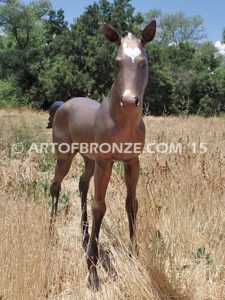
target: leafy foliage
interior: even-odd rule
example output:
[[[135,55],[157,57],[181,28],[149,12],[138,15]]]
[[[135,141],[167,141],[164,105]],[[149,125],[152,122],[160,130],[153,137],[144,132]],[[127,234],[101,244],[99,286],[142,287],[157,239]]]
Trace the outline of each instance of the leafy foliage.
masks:
[[[23,105],[28,102],[37,107],[47,107],[56,99],[66,100],[78,96],[88,96],[100,101],[107,95],[113,81],[114,73],[114,60],[116,53],[116,47],[105,41],[101,31],[101,26],[106,20],[122,34],[126,31],[131,31],[140,37],[140,30],[152,19],[157,19],[158,27],[156,40],[148,46],[149,59],[149,84],[145,93],[144,113],[149,114],[159,115],[172,114],[200,114],[206,116],[217,114],[225,110],[225,83],[224,58],[218,54],[212,43],[208,42],[202,42],[206,37],[203,21],[200,16],[187,17],[183,12],[172,14],[164,14],[159,10],[152,10],[143,15],[135,13],[130,0],[115,0],[111,3],[107,0],[100,0],[87,7],[82,15],[69,25],[65,18],[63,10],[56,11],[52,10],[50,2],[43,0],[24,4],[19,0],[6,0],[0,2],[0,25],[1,29],[0,42],[0,106],[6,106]]]
[[[27,104],[27,100],[26,98],[22,93],[21,89],[16,85],[15,81],[12,78],[8,80],[0,80],[0,107],[14,107]],[[20,98],[20,102],[18,101],[18,97]]]

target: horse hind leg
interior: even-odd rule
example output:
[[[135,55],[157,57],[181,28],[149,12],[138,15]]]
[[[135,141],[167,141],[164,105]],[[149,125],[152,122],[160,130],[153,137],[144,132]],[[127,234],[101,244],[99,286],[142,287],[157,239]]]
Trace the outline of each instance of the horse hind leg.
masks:
[[[58,202],[59,197],[61,188],[61,184],[64,177],[68,174],[73,158],[75,154],[67,153],[63,154],[61,153],[57,153],[57,161],[55,169],[55,174],[54,178],[50,187],[50,192],[52,199],[51,219],[50,224],[50,230],[51,230],[55,221],[55,218],[57,214]]]
[[[94,160],[84,157],[83,156],[85,166],[84,169],[83,173],[80,178],[79,183],[79,189],[81,200],[81,213],[82,213],[81,217],[81,221],[82,241],[82,245],[85,251],[87,250],[87,246],[89,241],[88,224],[87,215],[87,195],[89,187],[90,180],[92,176],[93,176],[95,163]]]

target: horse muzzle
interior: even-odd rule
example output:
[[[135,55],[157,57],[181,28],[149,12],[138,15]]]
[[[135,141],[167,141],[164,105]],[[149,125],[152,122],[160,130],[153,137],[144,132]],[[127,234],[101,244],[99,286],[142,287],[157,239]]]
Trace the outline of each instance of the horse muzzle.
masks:
[[[140,106],[140,101],[139,97],[135,96],[130,96],[126,94],[127,95],[124,95],[121,97],[120,104],[121,107],[125,106],[129,106],[138,107]]]

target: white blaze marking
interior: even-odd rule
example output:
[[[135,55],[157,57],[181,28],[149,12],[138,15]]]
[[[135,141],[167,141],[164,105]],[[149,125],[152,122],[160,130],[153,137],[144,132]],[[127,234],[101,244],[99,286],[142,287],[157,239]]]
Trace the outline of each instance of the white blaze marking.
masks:
[[[141,55],[141,50],[137,47],[134,48],[128,47],[125,45],[125,47],[124,52],[126,56],[130,57],[133,63],[134,63],[135,59],[139,56]]]

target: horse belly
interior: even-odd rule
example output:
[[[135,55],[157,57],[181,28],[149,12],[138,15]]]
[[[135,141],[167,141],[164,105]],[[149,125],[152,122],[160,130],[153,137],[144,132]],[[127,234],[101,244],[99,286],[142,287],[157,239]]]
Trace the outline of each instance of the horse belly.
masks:
[[[97,102],[91,99],[87,98],[74,98],[69,107],[68,106],[69,112],[68,128],[71,138],[72,142],[77,143],[90,143],[94,141],[95,131],[95,126],[96,112],[98,111],[100,104]]]

